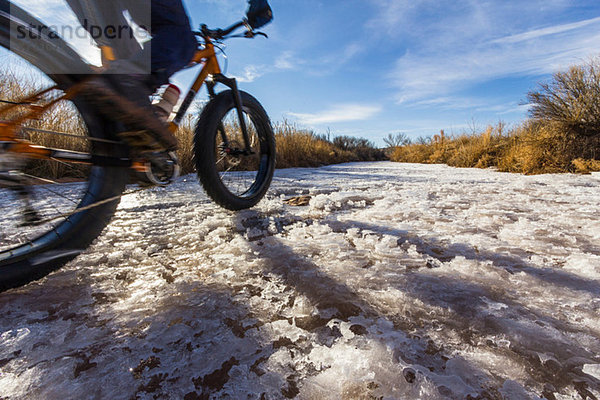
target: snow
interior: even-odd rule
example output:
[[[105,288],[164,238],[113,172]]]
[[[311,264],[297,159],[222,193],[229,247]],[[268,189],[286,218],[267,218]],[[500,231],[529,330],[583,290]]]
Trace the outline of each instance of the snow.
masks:
[[[34,185],[30,200],[42,219],[48,219],[67,214],[73,209],[74,205],[78,204],[83,197],[85,190],[85,185],[80,183],[63,183],[59,189],[49,184],[44,184]],[[12,206],[3,208],[2,218],[0,221],[0,251],[14,247],[49,230],[56,221],[49,221],[39,226],[25,227],[20,227],[15,232],[15,227],[21,225],[22,219],[22,211],[21,207]],[[0,187],[0,199],[7,202],[13,202],[13,205],[21,202],[13,191],[9,189]],[[3,167],[0,161],[0,170]]]
[[[525,176],[481,170],[382,162],[346,164],[312,169],[278,170],[268,197],[253,209],[233,214],[208,201],[193,176],[187,176],[165,189],[154,189],[124,197],[113,221],[96,243],[75,261],[41,281],[0,294],[0,398],[112,398],[325,399],[543,399],[600,398],[600,181],[596,175],[555,175]],[[293,207],[282,200],[298,195],[312,195],[309,206]]]
[[[600,364],[587,364],[582,368],[583,372],[592,376],[597,379],[600,379]]]

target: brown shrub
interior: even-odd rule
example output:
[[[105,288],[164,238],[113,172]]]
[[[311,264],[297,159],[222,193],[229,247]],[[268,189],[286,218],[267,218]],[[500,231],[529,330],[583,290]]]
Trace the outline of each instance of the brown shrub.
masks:
[[[445,163],[451,166],[484,168],[497,167],[499,171],[529,174],[566,172],[585,172],[593,170],[600,155],[600,136],[587,137],[576,134],[569,130],[565,131],[563,124],[546,121],[545,122],[530,120],[508,131],[502,123],[488,128],[480,134],[464,134],[453,137],[445,137],[444,140],[435,139],[426,144],[413,144],[397,148],[391,156],[392,161],[419,163]]]
[[[274,126],[277,149],[277,168],[296,167],[311,167],[353,161],[363,161],[383,158],[383,152],[375,148],[372,143],[364,139],[345,138],[357,145],[350,148],[340,148],[326,137],[307,130],[300,129],[285,121]],[[28,131],[25,137],[38,145],[55,148],[86,152],[90,151],[89,141],[85,140],[85,127],[75,108],[68,101],[62,101],[46,112],[41,119],[28,121],[26,126],[39,130],[68,133],[82,138],[49,134],[39,131]],[[7,72],[0,72],[0,99],[7,101],[18,101],[27,95],[49,86],[49,82],[33,79],[21,79]],[[42,160],[28,163],[26,172],[32,175],[52,179],[77,178],[86,177],[88,167],[52,161]],[[194,172],[193,143],[197,115],[188,115],[175,133],[179,143],[178,156],[183,174]],[[18,107],[2,117],[8,119],[27,109],[26,107]]]
[[[563,131],[571,131],[579,135],[588,136],[600,134],[600,57],[596,57],[583,65],[571,66],[567,71],[555,73],[550,82],[540,83],[538,90],[529,91],[527,97],[531,105],[530,114],[535,120],[544,121],[549,121],[560,124]]]

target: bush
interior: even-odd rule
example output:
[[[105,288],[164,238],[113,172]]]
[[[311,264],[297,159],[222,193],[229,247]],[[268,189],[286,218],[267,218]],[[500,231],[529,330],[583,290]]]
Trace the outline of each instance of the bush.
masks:
[[[335,138],[333,143],[328,136],[316,134],[312,131],[301,129],[285,121],[274,126],[277,149],[277,167],[311,167],[353,161],[367,161],[384,159],[383,152],[366,139],[345,137]],[[28,122],[28,127],[38,129],[61,132],[82,136],[83,140],[70,136],[60,136],[34,132],[30,132],[26,138],[39,145],[83,152],[88,151],[89,141],[85,140],[85,129],[81,119],[77,117],[76,110],[65,100],[47,111],[41,119]],[[43,87],[47,87],[50,83],[32,78],[20,78],[9,71],[0,71],[0,99],[11,101],[18,101]],[[80,178],[87,175],[87,167],[79,165],[43,160],[35,160],[28,163],[26,172],[39,177],[54,179]],[[188,115],[175,133],[179,143],[178,156],[183,174],[192,173],[195,168],[193,157],[193,138],[198,115]],[[11,119],[22,112],[23,107],[17,107],[12,113],[4,113],[3,118]]]
[[[399,132],[401,133],[392,134],[388,134],[388,136],[383,139],[384,143],[386,144],[388,148],[394,148],[406,145],[411,143],[412,142],[410,138],[404,133]]]
[[[487,128],[484,132],[447,137],[442,132],[432,138],[419,138],[415,143],[395,148],[391,156],[392,161],[420,163],[443,163],[458,167],[497,167],[500,171],[530,174],[564,172],[578,172],[582,173],[600,170],[600,58],[596,58],[584,65],[571,67],[568,71],[555,73],[551,82],[540,84],[540,90],[529,92],[527,96],[532,106],[530,113],[532,118],[508,131],[503,123]]]
[[[443,163],[457,167],[474,167],[481,168],[496,167],[499,171],[529,174],[567,172],[587,172],[599,170],[600,162],[597,161],[600,155],[600,136],[588,137],[582,136],[570,131],[565,131],[561,124],[549,121],[530,120],[507,131],[503,123],[487,128],[484,132],[447,137],[437,134],[428,144],[413,144],[396,148],[391,157],[391,161],[417,163]]]
[[[500,171],[524,173],[528,174],[570,172],[588,172],[592,170],[593,162],[590,163],[590,167],[585,171],[574,164],[574,160],[593,160],[600,156],[600,137],[586,137],[565,129],[561,122],[528,120],[514,131],[507,146],[497,160],[497,166]]]
[[[552,80],[548,83],[541,83],[538,90],[531,91],[526,95],[532,107],[530,113],[531,117],[540,121],[551,121],[561,124],[565,130],[572,131],[577,134],[587,136],[600,134],[600,56],[581,66],[571,66],[568,71],[555,73]]]
[[[356,161],[380,161],[386,159],[386,157],[383,151],[375,147],[373,143],[366,139],[347,136],[338,136],[333,139],[333,145],[338,149],[342,151],[347,151],[352,153],[356,156]]]
[[[355,161],[370,161],[381,160],[385,158],[382,150],[375,148],[373,144],[366,139],[343,136],[336,137],[331,141],[326,135],[319,135],[309,130],[300,129],[295,125],[285,121],[274,126],[277,149],[277,168],[300,167],[312,167],[331,164]]]

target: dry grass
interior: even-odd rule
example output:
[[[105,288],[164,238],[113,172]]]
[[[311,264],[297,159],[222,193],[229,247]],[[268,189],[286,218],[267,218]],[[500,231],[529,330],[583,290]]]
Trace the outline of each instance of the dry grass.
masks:
[[[53,106],[38,119],[28,120],[23,126],[34,130],[23,129],[23,137],[36,144],[42,145],[46,147],[84,152],[89,151],[89,142],[84,139],[86,130],[78,113],[71,103],[63,101]],[[14,74],[6,72],[0,75],[0,99],[18,102],[26,96],[49,86],[49,82],[44,81],[38,77],[32,77],[28,79],[16,79]],[[81,165],[69,164],[46,160],[33,160],[28,163],[25,172],[32,175],[52,179],[72,178],[77,179],[87,175],[87,167]],[[30,111],[31,107],[21,106],[11,106],[3,103],[2,107],[1,118],[11,120]],[[47,134],[36,130],[44,130],[67,133],[81,137],[81,138]]]
[[[591,172],[600,171],[600,160],[587,160],[579,158],[572,161],[572,164],[576,171],[580,173],[587,173]]]
[[[577,159],[581,160],[580,166],[584,165],[582,160],[596,160],[600,154],[600,137],[596,136],[587,137],[579,135],[569,130],[565,130],[564,125],[551,121],[540,121],[530,120],[515,130],[497,164],[499,171],[520,172],[529,174],[571,172],[588,172],[594,170],[579,168],[573,163]],[[592,167],[594,163],[587,164]]]
[[[310,167],[354,161],[359,161],[360,157],[354,152],[336,147],[333,143],[323,136],[317,135],[311,131],[299,129],[294,125],[285,121],[274,126],[275,136],[277,148],[277,168],[302,167]]]
[[[178,149],[177,153],[180,164],[182,174],[188,174],[195,171],[195,167],[193,155],[194,150],[193,144],[195,123],[198,117],[191,115],[187,115],[180,125],[179,129],[175,132],[178,142]]]
[[[379,151],[373,146],[369,147],[369,151],[364,151],[363,147],[349,150],[341,148],[325,137],[308,130],[299,129],[296,125],[284,121],[273,126],[275,135],[277,168],[304,167],[312,167],[354,161],[370,161],[383,158],[383,152]],[[196,117],[190,116],[184,120],[176,134],[179,144],[178,156],[182,167],[182,173],[189,173],[194,171],[193,152],[193,137],[196,121]],[[242,144],[242,139],[233,137],[230,131],[228,137]],[[229,131],[231,127],[227,124],[225,129]],[[246,168],[241,164],[240,169]],[[250,165],[245,169],[252,169]]]
[[[447,137],[443,131],[428,140],[421,140],[417,143],[407,143],[404,137],[389,137],[391,147],[387,151],[393,161],[420,163],[442,163],[459,167],[497,168],[501,171],[531,174],[555,172],[587,172],[600,170],[600,59],[597,58],[582,66],[571,67],[568,71],[555,74],[551,83],[540,84],[539,90],[528,93],[528,98],[532,103],[531,119],[509,131],[503,123],[488,127],[484,132]],[[347,137],[337,137],[332,140],[284,121],[274,126],[277,148],[277,168],[310,167],[353,161],[369,161],[385,159],[385,155],[367,140]],[[68,103],[62,101],[40,119],[27,123],[29,127],[85,136],[85,128],[73,107]],[[49,84],[36,77],[22,78],[5,71],[0,73],[0,99],[16,102],[27,94]],[[85,167],[49,161],[33,161],[27,167],[27,171],[33,175],[56,179],[81,177],[86,174]],[[179,143],[178,154],[183,173],[193,172],[193,138],[196,116],[188,116],[176,133]],[[87,140],[29,132],[27,137],[33,142],[44,146],[79,151],[89,151]],[[11,117],[24,110],[17,108],[1,118]]]
[[[369,161],[383,158],[383,153],[367,140],[342,137],[330,141],[326,137],[307,130],[301,129],[285,121],[274,126],[277,149],[277,168],[298,167],[311,167],[351,161]],[[64,101],[47,111],[40,119],[29,121],[26,126],[38,129],[75,134],[84,138],[86,130],[81,118],[71,103]],[[4,71],[0,76],[0,100],[19,101],[29,94],[48,86],[49,82],[33,79],[19,79],[13,74]],[[44,160],[28,162],[26,172],[36,176],[52,179],[79,178],[87,175],[87,167],[83,166]],[[183,174],[192,173],[195,168],[193,156],[193,138],[198,115],[189,115],[184,120],[176,133],[179,144],[178,154]],[[36,144],[48,147],[85,152],[90,151],[88,140],[35,132],[29,132],[25,137]],[[12,119],[20,112],[27,111],[28,107],[18,107],[1,116],[5,119]],[[240,165],[237,167],[251,169],[250,165]],[[227,130],[230,124],[226,124]]]
[[[437,134],[428,144],[411,144],[395,148],[391,156],[392,161],[418,163],[441,163],[457,167],[472,167],[481,168],[496,167],[499,171],[529,174],[568,172],[587,172],[600,170],[600,137],[596,136],[589,137],[578,135],[570,131],[565,131],[563,125],[547,121],[543,122],[530,120],[508,131],[502,122],[477,134],[465,134],[449,137]]]
[[[427,141],[395,147],[390,157],[393,161],[419,163],[443,163],[458,167],[476,167],[480,168],[495,167],[500,171],[530,174],[568,172],[586,173],[600,170],[600,59],[597,58],[582,66],[571,67],[568,71],[555,74],[551,82],[540,84],[539,89],[528,94],[528,98],[532,104],[531,118],[522,124],[507,131],[506,126],[502,123],[489,127],[483,132],[448,137],[442,132]]]

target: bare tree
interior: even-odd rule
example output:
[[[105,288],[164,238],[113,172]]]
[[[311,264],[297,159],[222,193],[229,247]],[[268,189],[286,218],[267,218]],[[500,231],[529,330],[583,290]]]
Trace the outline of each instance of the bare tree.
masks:
[[[388,136],[383,139],[388,148],[393,148],[403,146],[411,143],[411,139],[404,133],[399,132],[401,133],[391,134],[393,133],[388,134]]]

